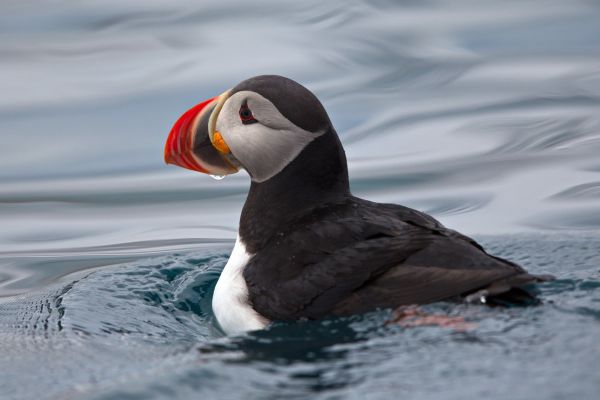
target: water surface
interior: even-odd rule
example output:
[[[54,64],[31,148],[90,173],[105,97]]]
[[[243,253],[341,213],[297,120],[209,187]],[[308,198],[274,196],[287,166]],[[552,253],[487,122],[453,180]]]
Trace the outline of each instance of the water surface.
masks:
[[[484,396],[492,398],[594,398],[597,391],[599,314],[600,140],[600,7],[593,1],[418,2],[366,1],[327,2],[223,1],[213,4],[156,0],[140,4],[129,1],[56,2],[8,1],[0,5],[0,291],[0,391],[3,398],[184,398],[203,396],[207,398],[390,398],[390,393],[425,399]],[[222,181],[162,164],[162,146],[174,120],[191,105],[220,93],[247,77],[264,73],[284,74],[306,85],[323,101],[347,151],[353,193],[373,200],[405,204],[433,214],[445,224],[485,241],[491,251],[519,262],[534,272],[554,272],[560,279],[541,288],[542,307],[502,310],[465,306],[432,305],[432,311],[461,315],[478,323],[474,332],[462,333],[431,328],[408,330],[383,324],[390,316],[384,311],[345,320],[279,326],[242,338],[224,338],[214,323],[209,304],[212,289],[230,249],[249,182],[243,172]]]

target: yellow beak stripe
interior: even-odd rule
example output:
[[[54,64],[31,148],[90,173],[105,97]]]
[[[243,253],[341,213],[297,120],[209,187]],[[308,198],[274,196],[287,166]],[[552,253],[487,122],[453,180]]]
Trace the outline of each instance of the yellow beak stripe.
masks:
[[[214,131],[212,139],[212,143],[215,148],[220,152],[225,154],[230,153],[230,150],[227,144],[224,140],[220,132],[218,131]]]

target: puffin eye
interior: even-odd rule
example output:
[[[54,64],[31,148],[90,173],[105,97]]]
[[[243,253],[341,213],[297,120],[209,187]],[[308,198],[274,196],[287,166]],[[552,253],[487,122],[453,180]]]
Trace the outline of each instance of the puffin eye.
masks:
[[[251,110],[248,107],[246,102],[244,102],[241,106],[239,111],[239,115],[242,123],[245,125],[254,123],[258,122],[254,117]]]

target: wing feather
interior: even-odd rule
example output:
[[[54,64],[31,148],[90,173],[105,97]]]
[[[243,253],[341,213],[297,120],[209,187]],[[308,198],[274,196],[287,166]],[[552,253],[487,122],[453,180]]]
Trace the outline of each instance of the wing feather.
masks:
[[[489,255],[472,239],[445,228],[431,217],[426,218],[418,211],[396,206],[376,207],[374,203],[361,202],[359,207],[351,206],[289,225],[289,229],[274,236],[267,246],[254,256],[244,270],[244,277],[248,285],[251,304],[260,314],[272,320],[294,320],[300,318],[316,319],[332,313],[347,314],[367,311],[380,307],[395,307],[400,305],[428,303],[475,291],[502,280],[509,282],[512,277],[524,277],[513,282],[526,282],[534,278],[516,264]]]

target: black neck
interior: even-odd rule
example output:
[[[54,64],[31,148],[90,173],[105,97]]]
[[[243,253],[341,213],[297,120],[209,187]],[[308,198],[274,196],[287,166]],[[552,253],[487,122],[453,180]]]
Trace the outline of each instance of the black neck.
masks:
[[[249,252],[254,253],[264,246],[272,236],[280,231],[285,227],[286,223],[307,213],[314,208],[327,204],[342,202],[350,196],[346,157],[343,148],[335,131],[331,129],[313,141],[288,165],[279,173],[265,182],[258,183],[253,181],[241,215],[239,233]]]

